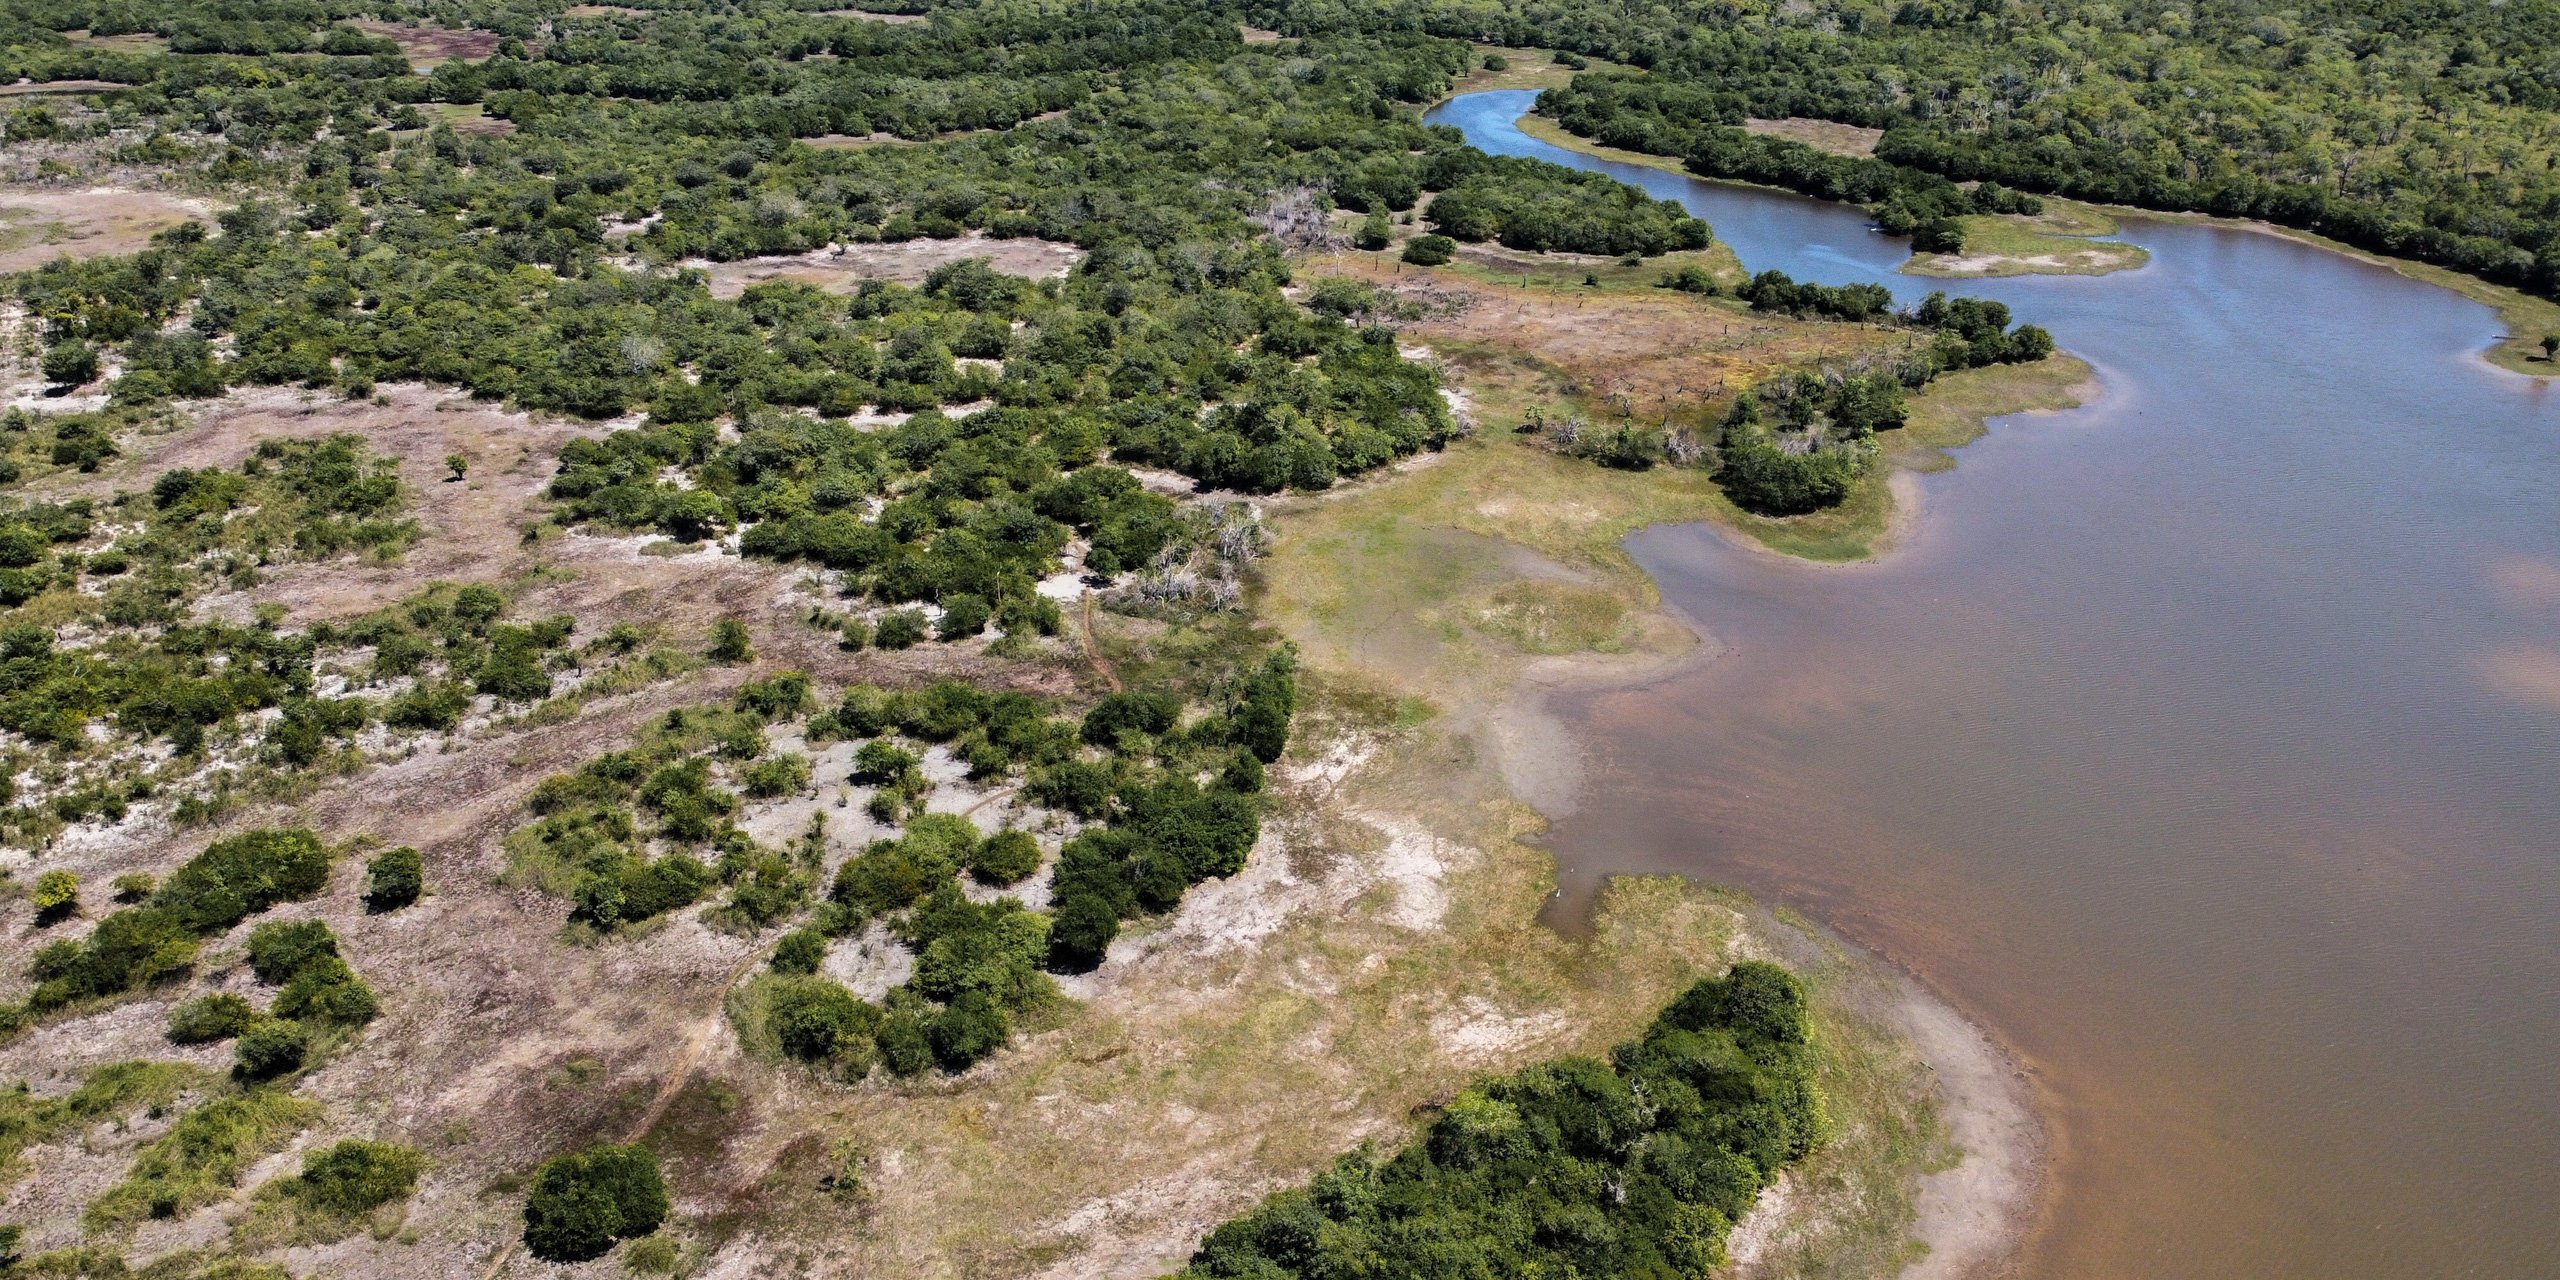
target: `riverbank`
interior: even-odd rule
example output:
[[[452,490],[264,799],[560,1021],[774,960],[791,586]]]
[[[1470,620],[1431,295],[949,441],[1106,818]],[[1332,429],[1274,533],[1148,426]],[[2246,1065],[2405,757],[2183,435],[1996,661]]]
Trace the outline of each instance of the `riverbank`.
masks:
[[[2459,294],[2496,310],[2506,333],[2478,355],[2488,364],[2532,377],[2560,377],[2560,362],[2543,351],[2544,336],[2560,336],[2560,303],[2436,265],[2376,254],[2318,234],[2263,221],[2048,199],[2077,223],[2084,213],[2111,220],[2125,218],[2226,227],[2286,238],[2317,246]],[[2148,261],[2148,252],[2138,247],[2080,238],[2088,234],[2033,225],[2039,220],[1993,216],[1967,219],[1968,251],[1961,255],[1915,255],[1899,270],[1912,275],[1953,279],[2045,274],[2103,275],[2140,266]],[[1547,118],[1525,114],[1515,124],[1523,135],[1585,156],[1677,174],[1702,182],[1725,182],[1690,174],[1678,159],[1604,146],[1572,134]]]
[[[1391,764],[1393,781],[1352,808],[1394,828],[1435,830],[1485,798],[1530,824],[1476,845],[1500,864],[1533,859],[1541,884],[1553,886],[1553,859],[1531,843],[1547,818],[1574,810],[1588,748],[1545,709],[1550,699],[1600,688],[1635,688],[1718,657],[1712,621],[1674,619],[1618,544],[1645,525],[1714,518],[1713,490],[1679,471],[1609,472],[1496,430],[1459,443],[1430,466],[1274,509],[1278,533],[1261,607],[1331,688],[1360,689],[1411,727],[1412,748]],[[1895,1274],[1911,1258],[1932,1258],[1930,1274],[1954,1276],[2007,1255],[2032,1213],[2041,1184],[2042,1133],[2015,1066],[1985,1035],[1918,984],[1804,923],[1677,877],[1613,879],[1575,945],[1611,949],[1649,945],[1629,930],[1633,902],[1657,919],[1679,920],[1674,904],[1710,904],[1733,915],[1732,954],[1781,959],[1813,983],[1827,1056],[1823,1084],[1837,1123],[1837,1136],[1770,1195],[1734,1238],[1735,1275],[1762,1278]],[[1653,943],[1675,951],[1688,943],[1676,932]],[[1561,937],[1531,925],[1523,939]]]
[[[2096,206],[2116,216],[2182,224],[2219,226],[2282,238],[2319,247],[2349,258],[2388,269],[2406,278],[2439,287],[2489,307],[2497,313],[2506,333],[2477,355],[2486,362],[2508,371],[2538,378],[2560,377],[2560,362],[2545,353],[2542,343],[2545,336],[2560,337],[2560,303],[2433,264],[2377,254],[2315,233],[2255,219],[2231,219],[2206,214],[2156,211],[2123,206]]]

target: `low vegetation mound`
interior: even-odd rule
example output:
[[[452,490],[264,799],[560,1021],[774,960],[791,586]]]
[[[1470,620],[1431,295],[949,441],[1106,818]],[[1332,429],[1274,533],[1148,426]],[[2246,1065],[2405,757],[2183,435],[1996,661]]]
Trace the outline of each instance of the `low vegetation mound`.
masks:
[[[1792,975],[1770,964],[1743,961],[1723,977],[1700,981],[1671,1005],[1639,1039],[1616,1047],[1608,1062],[1574,1058],[1540,1065],[1466,1089],[1441,1110],[1420,1141],[1386,1157],[1364,1149],[1345,1157],[1305,1188],[1289,1190],[1210,1233],[1182,1275],[1188,1280],[1259,1280],[1346,1275],[1661,1276],[1705,1274],[1722,1264],[1725,1236],[1777,1175],[1823,1140],[1825,1122],[1814,1084],[1804,991]]]

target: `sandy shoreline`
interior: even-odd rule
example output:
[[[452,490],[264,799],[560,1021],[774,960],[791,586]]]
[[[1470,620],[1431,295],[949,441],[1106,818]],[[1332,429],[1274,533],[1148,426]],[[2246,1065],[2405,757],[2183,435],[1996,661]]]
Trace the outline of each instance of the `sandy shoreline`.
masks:
[[[2047,1190],[2048,1129],[2027,1071],[2018,1058],[1909,970],[1829,931],[1754,901],[1750,928],[1792,968],[1825,974],[1826,994],[1857,1017],[1881,1026],[1914,1054],[1930,1076],[1941,1124],[1962,1159],[1919,1180],[1912,1238],[1925,1248],[1895,1274],[1906,1280],[1973,1280],[2005,1274],[2027,1237]],[[1552,820],[1572,811],[1579,798],[1586,748],[1550,704],[1557,696],[1638,689],[1687,672],[1732,650],[1701,623],[1665,602],[1659,608],[1685,624],[1700,643],[1686,651],[1639,657],[1580,656],[1543,659],[1526,670],[1507,698],[1480,719],[1496,768],[1508,789]],[[1736,1227],[1734,1276],[1753,1277],[1756,1251],[1792,1232],[1821,1226],[1787,1219],[1816,1214],[1781,1185]]]

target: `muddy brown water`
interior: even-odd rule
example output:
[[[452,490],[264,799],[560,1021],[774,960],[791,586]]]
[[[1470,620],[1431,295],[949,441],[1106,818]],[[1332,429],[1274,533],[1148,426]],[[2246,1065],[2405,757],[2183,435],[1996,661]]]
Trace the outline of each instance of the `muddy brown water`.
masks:
[[[2560,1276],[2560,574],[2560,392],[2477,358],[2500,329],[2487,308],[2343,255],[2236,228],[2129,219],[2152,265],[2113,277],[1961,282],[1954,290],[2003,299],[2102,371],[2102,398],[2068,414],[2004,420],[1923,486],[1924,512],[1911,543],[1874,565],[1832,569],[1784,561],[1695,526],[1653,529],[1628,544],[1672,604],[1712,638],[1713,659],[1648,687],[1582,696],[1558,708],[1594,750],[1581,800],[1552,833],[1571,895],[1610,871],[1681,870],[1799,907],[1911,968],[2012,1045],[2035,1073],[2056,1130],[2053,1201],[2019,1261],[2027,1276],[2084,1279]],[[1577,157],[1517,133],[1530,94],[1456,98],[1433,113],[1487,149],[1601,169],[1692,206],[1748,264],[1833,283],[1876,279],[1908,299],[1939,285],[1891,274],[1905,248],[1870,232],[1856,210]]]

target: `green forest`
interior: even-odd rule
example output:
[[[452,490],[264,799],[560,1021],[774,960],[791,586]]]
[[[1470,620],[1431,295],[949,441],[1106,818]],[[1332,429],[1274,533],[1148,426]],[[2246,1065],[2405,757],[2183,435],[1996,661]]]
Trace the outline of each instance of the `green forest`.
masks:
[[[1245,6],[1254,21],[1294,35],[1417,32],[1611,58],[1645,74],[1584,76],[1540,105],[1576,132],[1614,146],[1685,158],[1702,174],[1742,177],[1870,203],[1889,189],[1965,180],[2149,208],[2267,219],[2378,252],[2428,261],[2549,296],[2560,296],[2560,7],[2546,2],[2419,5],[2373,0],[2285,5],[2069,0],[2037,5],[1839,0],[1599,6],[1572,0],[1258,0]],[[1744,118],[1814,117],[1883,129],[1874,164],[1852,179],[1809,147],[1751,142],[1737,127]]]

